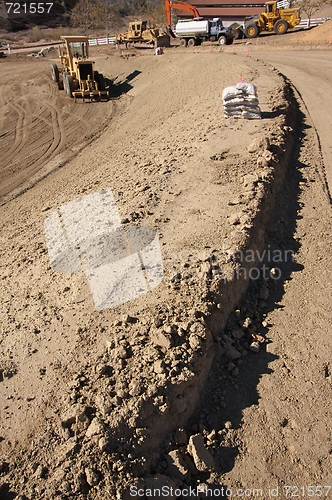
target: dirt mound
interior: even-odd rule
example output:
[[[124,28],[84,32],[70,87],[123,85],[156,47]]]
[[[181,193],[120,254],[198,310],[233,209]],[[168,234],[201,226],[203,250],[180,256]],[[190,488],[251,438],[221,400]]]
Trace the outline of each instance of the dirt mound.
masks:
[[[332,19],[327,21],[323,24],[302,33],[292,39],[292,43],[318,44],[332,44]]]

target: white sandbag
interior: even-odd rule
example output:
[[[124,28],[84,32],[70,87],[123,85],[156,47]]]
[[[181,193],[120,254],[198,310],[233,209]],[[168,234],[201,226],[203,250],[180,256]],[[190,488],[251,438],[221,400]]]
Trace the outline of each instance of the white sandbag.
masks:
[[[237,106],[242,105],[245,103],[245,99],[240,97],[236,97],[229,100],[223,101],[224,107],[233,106]]]
[[[245,106],[241,106],[241,108],[243,111],[247,111],[253,113],[261,113],[261,110],[259,106],[255,106],[243,105]]]
[[[258,105],[259,103],[258,99],[256,97],[252,96],[246,96],[245,98],[245,102],[249,104],[250,105]]]
[[[236,85],[236,89],[243,91],[247,94],[250,95],[257,97],[257,90],[256,86],[250,83],[240,82]]]
[[[244,118],[249,119],[261,119],[261,114],[259,113],[254,113],[247,111],[242,111],[242,114]]]
[[[238,110],[236,111],[225,112],[224,117],[227,118],[232,117],[239,118],[243,118],[243,116],[242,111]]]
[[[242,90],[238,90],[235,86],[232,86],[225,88],[222,95],[222,99],[225,101],[232,99],[243,94]]]
[[[242,106],[225,106],[224,108],[224,112],[226,113],[236,111],[240,111],[241,113],[242,109]]]

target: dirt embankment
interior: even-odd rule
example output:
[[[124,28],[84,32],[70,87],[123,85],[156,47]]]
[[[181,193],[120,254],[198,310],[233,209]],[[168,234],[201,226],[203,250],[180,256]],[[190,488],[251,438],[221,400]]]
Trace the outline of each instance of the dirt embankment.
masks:
[[[303,32],[292,38],[292,43],[315,44],[332,44],[332,19],[327,21],[321,25],[311,29],[308,31]]]
[[[58,493],[65,498],[127,498],[129,484],[197,484],[198,476],[209,478],[211,464],[199,466],[195,456],[200,444],[192,445],[188,454],[186,432],[171,433],[185,423],[194,410],[215,355],[225,360],[227,375],[232,380],[238,376],[242,360],[264,342],[264,336],[256,333],[247,317],[239,317],[240,325],[223,335],[226,320],[248,284],[243,277],[256,262],[240,259],[249,250],[258,259],[263,248],[270,208],[283,177],[293,140],[294,112],[290,90],[277,72],[267,72],[262,64],[219,51],[197,49],[186,53],[167,51],[161,58],[130,51],[121,55],[110,51],[107,59],[97,61],[105,75],[115,78],[113,100],[104,107],[115,110],[104,134],[70,162],[47,177],[42,182],[2,207],[2,280],[3,284],[2,357],[3,398],[6,402],[3,436],[2,493],[10,496],[14,492],[32,498],[52,498]],[[47,214],[68,201],[111,186],[123,224],[142,224],[156,229],[162,246],[166,274],[163,283],[147,295],[107,311],[95,312],[87,283],[82,275],[62,275],[50,269],[43,233],[43,223]],[[221,95],[224,87],[237,82],[240,77],[257,85],[263,114],[262,121],[228,121],[223,118]],[[261,317],[269,293],[265,281],[261,279],[255,313],[257,323]],[[86,113],[86,128],[102,104],[78,104],[74,114]],[[221,470],[222,458],[217,450],[212,469]],[[12,132],[11,149],[22,135],[30,143],[23,128],[21,136]],[[14,437],[18,431],[23,437],[30,424],[31,428],[23,441],[15,444]],[[15,130],[20,130],[25,117],[17,112]],[[55,104],[60,121],[68,110]],[[38,122],[39,112],[31,111],[31,120]],[[54,100],[67,99],[53,90]],[[41,145],[38,150],[42,159],[44,151]]]

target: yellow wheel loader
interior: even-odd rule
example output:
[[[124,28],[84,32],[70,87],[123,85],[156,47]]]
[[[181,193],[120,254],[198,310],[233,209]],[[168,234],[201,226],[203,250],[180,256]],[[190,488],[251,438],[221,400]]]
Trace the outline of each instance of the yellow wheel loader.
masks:
[[[300,9],[282,8],[278,7],[279,2],[275,1],[265,2],[265,11],[259,15],[250,17],[245,19],[244,33],[247,38],[255,38],[263,31],[273,32],[277,35],[286,33],[289,28],[293,28],[300,23]]]
[[[143,21],[134,21],[130,22],[128,27],[128,31],[117,35],[115,43],[121,44],[122,43],[128,44],[129,43],[140,43],[149,45],[157,47],[164,47],[170,45],[170,39],[169,35],[163,33],[156,27],[150,23],[150,21],[145,20]]]
[[[88,55],[89,48],[88,41],[88,37],[80,36],[62,36],[62,45],[59,46],[59,55],[63,69],[60,72],[56,64],[51,64],[51,76],[53,81],[60,83],[60,73],[62,73],[63,88],[70,97],[74,97],[91,98],[100,98],[103,96],[109,96],[109,92],[105,90],[105,84],[103,75],[94,69],[94,62],[88,59]]]

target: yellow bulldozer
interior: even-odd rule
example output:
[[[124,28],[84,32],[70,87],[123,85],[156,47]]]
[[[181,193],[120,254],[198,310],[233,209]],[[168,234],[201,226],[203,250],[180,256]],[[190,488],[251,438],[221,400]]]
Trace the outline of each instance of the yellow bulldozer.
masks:
[[[147,20],[142,21],[131,21],[128,27],[128,31],[117,35],[115,43],[119,44],[124,43],[127,45],[129,43],[138,43],[145,44],[157,47],[164,47],[170,45],[170,36],[162,32],[157,27],[153,25]]]
[[[256,16],[249,17],[245,19],[244,33],[247,38],[255,38],[263,31],[273,32],[278,35],[286,33],[289,28],[293,28],[300,23],[300,9],[282,8],[283,2],[271,1],[265,3],[265,11]]]
[[[105,82],[102,74],[94,69],[94,62],[89,59],[89,50],[88,37],[82,36],[61,36],[62,43],[59,47],[59,55],[62,66],[61,71],[54,62],[51,66],[51,75],[54,82],[60,83],[60,75],[62,72],[62,78],[63,88],[70,97],[80,97],[84,98],[87,97],[91,99],[96,98],[100,98],[103,96],[108,96],[109,92],[105,90]]]

